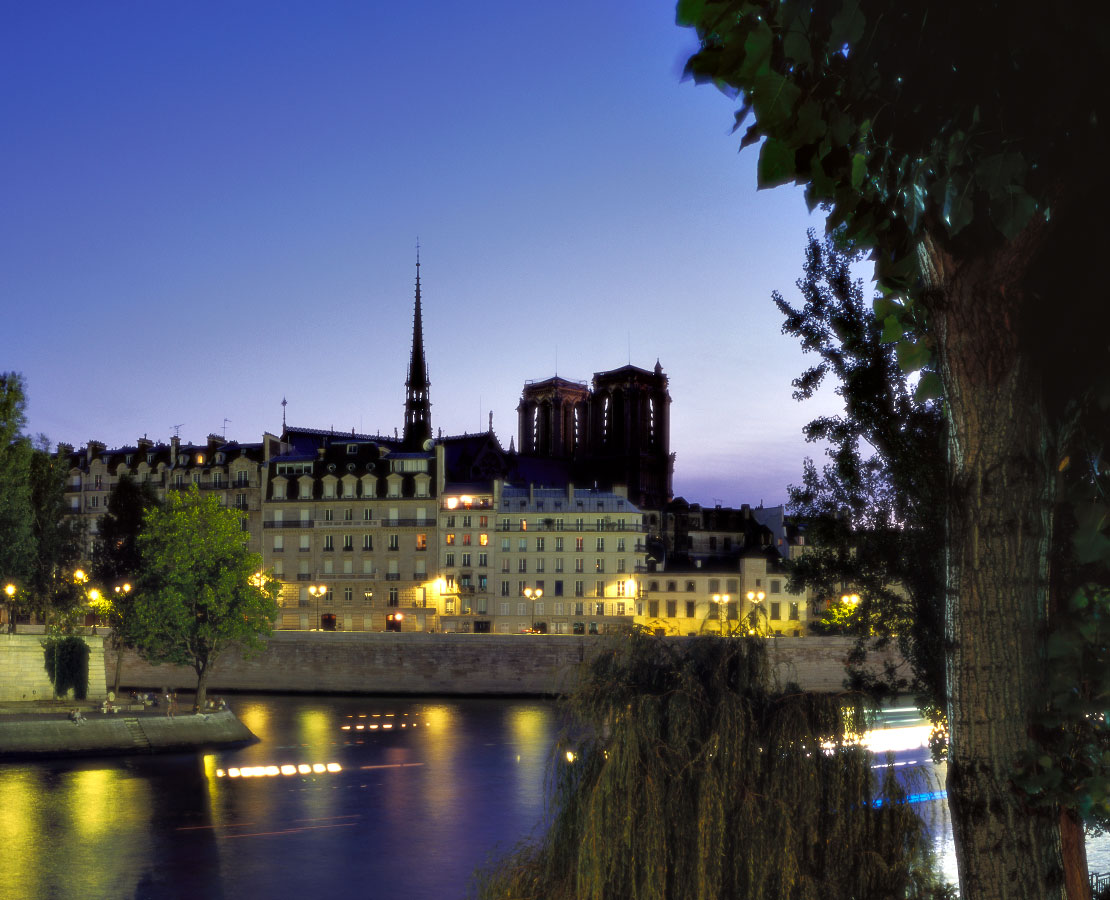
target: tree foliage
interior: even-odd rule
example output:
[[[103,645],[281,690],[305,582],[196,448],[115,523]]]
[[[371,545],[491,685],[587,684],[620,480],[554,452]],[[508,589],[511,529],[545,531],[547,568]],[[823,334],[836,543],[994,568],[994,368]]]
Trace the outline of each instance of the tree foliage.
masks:
[[[47,622],[65,628],[82,615],[86,598],[83,586],[76,583],[73,576],[82,555],[82,529],[79,523],[70,519],[65,494],[66,462],[63,456],[51,453],[46,436],[39,436],[33,447],[29,476],[29,489],[31,501],[31,527],[34,549],[28,581],[32,610]]]
[[[1045,662],[1050,621],[1082,608],[1059,589],[1061,501],[1068,494],[1057,473],[1070,463],[1082,467],[1079,483],[1097,482],[1106,448],[1100,424],[1110,412],[1110,313],[1095,260],[1104,243],[1105,228],[1091,227],[1090,200],[1108,186],[1110,95],[1098,88],[1110,30],[1110,7],[1085,4],[1056,5],[1049,16],[1036,4],[948,4],[840,0],[803,4],[756,0],[679,0],[679,22],[695,26],[702,46],[687,64],[691,74],[741,95],[737,124],[755,114],[742,144],[762,142],[758,174],[762,187],[796,180],[851,245],[871,251],[883,297],[874,307],[904,371],[930,367],[938,378],[922,377],[922,397],[943,390],[948,441],[945,481],[946,652],[950,754],[948,785],[963,896],[1048,898],[1082,894],[1084,877],[1066,814],[1080,795],[1060,790],[1042,807],[1032,806],[1014,771],[1031,753],[1054,676]],[[1093,516],[1077,518],[1081,543],[1103,536],[1109,507],[1101,497]]]
[[[26,422],[26,393],[24,380],[17,372],[0,373],[0,579],[18,581],[25,580],[31,571],[34,543],[31,527],[31,502],[29,487],[32,451],[31,442],[23,433]]]
[[[803,304],[794,308],[776,291],[773,299],[785,318],[782,331],[799,339],[804,351],[820,358],[794,381],[795,399],[807,400],[829,375],[844,403],[843,414],[817,417],[804,430],[808,441],[827,442],[828,463],[819,470],[811,459],[805,461],[802,484],[790,487],[792,512],[807,521],[807,553],[790,562],[794,590],[804,588],[829,600],[829,625],[859,634],[862,644],[895,640],[912,670],[875,680],[855,671],[856,686],[895,692],[914,690],[920,709],[939,727],[945,716],[945,679],[943,637],[944,430],[937,402],[918,398],[899,366],[894,345],[883,341],[884,327],[865,299],[862,282],[852,277],[852,256],[841,251],[831,237],[821,241],[810,231],[803,276],[797,283]],[[847,585],[862,598],[857,609],[846,608],[838,599]]]
[[[675,642],[634,633],[594,659],[567,704],[572,723],[565,744],[574,762],[556,755],[553,810],[549,830],[539,844],[527,846],[486,876],[480,895],[489,898],[591,898],[636,897],[645,900],[742,897],[811,898],[822,900],[946,896],[930,868],[930,837],[891,773],[875,776],[870,755],[852,741],[867,722],[859,696],[776,691],[770,687],[765,641],[758,638],[697,637]]]
[[[238,515],[192,485],[187,492],[172,492],[163,507],[148,509],[140,539],[141,569],[124,632],[144,657],[152,661],[190,665],[198,675],[196,705],[203,706],[209,669],[220,653],[232,645],[245,655],[261,649],[277,615],[277,583],[261,575],[261,556],[248,551]]]

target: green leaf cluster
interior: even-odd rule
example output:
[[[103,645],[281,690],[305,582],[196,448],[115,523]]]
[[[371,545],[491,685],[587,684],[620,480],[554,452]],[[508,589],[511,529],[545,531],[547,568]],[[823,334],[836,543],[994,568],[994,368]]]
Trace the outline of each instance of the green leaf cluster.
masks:
[[[261,556],[248,550],[237,512],[221,506],[216,496],[202,495],[194,485],[188,491],[171,493],[164,506],[148,509],[139,539],[141,568],[124,629],[129,640],[147,660],[191,665],[198,675],[198,702],[203,703],[203,687],[211,665],[221,652],[233,644],[244,654],[260,651],[277,615],[277,583],[261,575]]]
[[[71,689],[75,699],[85,699],[88,691],[90,649],[83,639],[74,635],[61,636],[55,635],[43,640],[44,660],[46,672],[53,685],[55,697],[64,697]]]

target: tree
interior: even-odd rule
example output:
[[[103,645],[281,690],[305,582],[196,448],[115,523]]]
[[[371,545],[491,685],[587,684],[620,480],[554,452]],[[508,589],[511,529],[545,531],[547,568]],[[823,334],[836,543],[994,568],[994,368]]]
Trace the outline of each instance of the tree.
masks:
[[[646,900],[698,898],[762,898],[844,900],[947,897],[932,871],[927,831],[889,769],[876,777],[870,754],[851,739],[866,727],[860,696],[771,690],[763,638],[706,636],[676,642],[633,633],[594,657],[568,702],[571,723],[564,755],[555,755],[553,814],[546,836],[489,872],[479,895],[490,898],[584,898],[636,897]]]
[[[141,554],[138,540],[147,511],[159,505],[159,499],[148,482],[138,482],[124,473],[119,478],[108,500],[106,513],[100,519],[97,538],[92,550],[92,567],[95,580],[104,587],[104,595],[100,609],[112,631],[112,641],[117,653],[113,692],[119,695],[122,667],[123,649],[133,645],[125,629],[133,620],[128,610],[134,598],[133,588],[141,568]]]
[[[28,581],[33,611],[49,624],[62,625],[62,630],[71,630],[73,622],[84,612],[85,587],[74,580],[74,573],[82,552],[82,531],[80,525],[69,518],[69,509],[65,499],[66,460],[63,456],[50,453],[48,439],[40,435],[33,446],[29,470],[33,553]]]
[[[143,656],[156,663],[165,662],[192,666],[198,677],[194,710],[203,708],[211,665],[223,651],[233,644],[245,655],[262,650],[262,637],[269,634],[277,614],[277,583],[261,574],[261,556],[248,551],[238,515],[192,485],[187,492],[172,492],[163,507],[148,509],[139,541],[141,568],[124,632]]]
[[[803,278],[796,282],[804,302],[795,309],[776,291],[773,299],[785,318],[782,331],[799,339],[804,350],[821,358],[794,381],[795,399],[808,400],[828,376],[834,377],[846,411],[841,415],[818,417],[804,429],[808,441],[827,441],[829,462],[820,470],[807,458],[801,484],[790,488],[792,512],[807,521],[807,553],[789,563],[795,589],[809,588],[816,596],[833,599],[824,621],[831,630],[857,632],[861,644],[896,640],[913,673],[907,680],[902,672],[874,681],[855,671],[856,686],[898,691],[913,689],[920,709],[943,735],[945,715],[945,680],[943,636],[944,429],[936,401],[916,399],[906,376],[898,366],[894,346],[882,340],[883,326],[865,300],[862,282],[852,278],[851,265],[856,259],[840,250],[831,237],[821,242],[810,231]],[[846,585],[862,598],[855,609],[838,601]]]
[[[31,528],[30,470],[31,460],[31,443],[22,432],[26,422],[26,396],[24,379],[18,373],[0,373],[0,577],[5,584],[12,583],[19,591],[14,597],[25,596],[26,582],[31,570],[34,541]],[[9,627],[14,630],[15,610],[9,600]]]
[[[1077,821],[1059,794],[1052,803],[1033,807],[1015,774],[1038,749],[1036,734],[1050,679],[1045,643],[1050,617],[1071,608],[1050,590],[1061,468],[1078,463],[1087,490],[1103,476],[1104,445],[1091,457],[1087,439],[1103,433],[1095,423],[1110,410],[1110,374],[1106,366],[1110,317],[1094,264],[1106,228],[1093,226],[1088,205],[1107,185],[1109,97],[1098,88],[1110,16],[1106,6],[1058,5],[1047,20],[1043,6],[1026,2],[984,5],[835,0],[813,4],[784,4],[761,0],[680,0],[678,21],[696,27],[702,48],[687,63],[690,74],[742,93],[737,125],[754,112],[743,146],[761,140],[759,184],[802,183],[811,208],[821,205],[854,246],[871,250],[883,299],[874,309],[905,370],[923,369],[921,397],[943,390],[948,441],[945,503],[947,706],[950,734],[948,790],[964,900],[999,897],[1064,897],[1061,833],[1074,832]],[[1109,506],[1096,494],[1081,542],[1101,537]]]

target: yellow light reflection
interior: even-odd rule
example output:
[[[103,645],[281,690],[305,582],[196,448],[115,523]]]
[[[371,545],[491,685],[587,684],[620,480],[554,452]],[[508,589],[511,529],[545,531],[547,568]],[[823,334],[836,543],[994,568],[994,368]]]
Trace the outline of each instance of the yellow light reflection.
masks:
[[[323,710],[315,709],[309,709],[301,712],[298,718],[298,723],[301,734],[301,741],[307,745],[317,747],[330,744],[333,730],[333,720],[331,715]]]
[[[275,736],[271,734],[270,709],[264,704],[245,702],[241,706],[237,703],[235,709],[236,716],[250,731],[263,741],[272,740]]]

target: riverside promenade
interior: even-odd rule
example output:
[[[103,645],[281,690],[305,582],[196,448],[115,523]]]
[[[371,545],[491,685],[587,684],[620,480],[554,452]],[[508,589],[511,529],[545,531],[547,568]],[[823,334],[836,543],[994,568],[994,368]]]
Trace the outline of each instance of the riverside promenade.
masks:
[[[177,752],[250,743],[258,739],[227,709],[197,714],[187,711],[170,717],[165,714],[165,707],[146,707],[141,704],[114,704],[119,712],[102,714],[99,704],[87,701],[0,702],[0,761],[31,758]],[[70,719],[70,711],[77,708],[84,719],[79,725]]]

